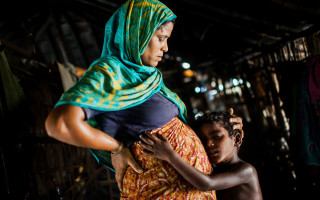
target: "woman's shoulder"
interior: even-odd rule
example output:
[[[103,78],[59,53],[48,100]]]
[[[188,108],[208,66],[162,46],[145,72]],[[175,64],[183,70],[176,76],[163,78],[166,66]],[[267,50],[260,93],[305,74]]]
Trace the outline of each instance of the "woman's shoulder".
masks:
[[[118,57],[114,56],[104,56],[106,57],[102,57],[98,58],[92,62],[90,66],[92,67],[93,66],[105,66],[107,64],[109,65],[111,63],[116,63],[120,61]]]

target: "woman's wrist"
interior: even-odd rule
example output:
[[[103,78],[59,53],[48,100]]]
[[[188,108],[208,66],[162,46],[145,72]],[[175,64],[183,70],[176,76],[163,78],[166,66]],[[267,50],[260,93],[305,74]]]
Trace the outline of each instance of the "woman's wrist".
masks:
[[[124,148],[123,142],[120,142],[120,145],[117,150],[113,151],[111,151],[111,156],[114,156],[120,154],[118,153],[122,153],[121,152]]]

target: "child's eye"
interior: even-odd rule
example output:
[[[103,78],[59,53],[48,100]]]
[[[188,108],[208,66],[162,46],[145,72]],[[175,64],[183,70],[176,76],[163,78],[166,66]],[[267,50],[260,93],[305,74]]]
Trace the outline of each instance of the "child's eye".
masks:
[[[164,38],[159,38],[159,41],[162,41],[160,42],[164,41]]]

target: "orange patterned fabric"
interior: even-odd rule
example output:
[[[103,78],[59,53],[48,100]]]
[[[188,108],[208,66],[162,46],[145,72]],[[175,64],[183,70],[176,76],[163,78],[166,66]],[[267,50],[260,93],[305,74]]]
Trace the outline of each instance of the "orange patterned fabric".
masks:
[[[215,191],[211,191],[203,192],[196,189],[184,179],[178,173],[173,167],[166,162],[152,157],[141,154],[142,146],[136,142],[132,147],[132,151],[138,163],[143,168],[144,172],[140,174],[136,173],[130,166],[125,175],[123,183],[123,190],[121,194],[121,199],[131,200],[135,199],[144,200],[158,199],[156,200],[203,200],[205,199],[216,200],[216,195]],[[177,118],[174,118],[167,124],[161,128],[152,131],[152,133],[158,132],[165,135],[177,153],[182,157],[190,164],[205,174],[210,174],[212,171],[212,167],[209,161],[206,153],[199,139],[192,129]]]

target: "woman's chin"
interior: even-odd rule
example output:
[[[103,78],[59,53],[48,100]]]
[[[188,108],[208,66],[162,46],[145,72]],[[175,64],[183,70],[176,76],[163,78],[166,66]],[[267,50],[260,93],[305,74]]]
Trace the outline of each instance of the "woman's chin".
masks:
[[[156,67],[158,64],[158,62],[154,62],[156,63],[153,63],[149,66],[152,67]]]

